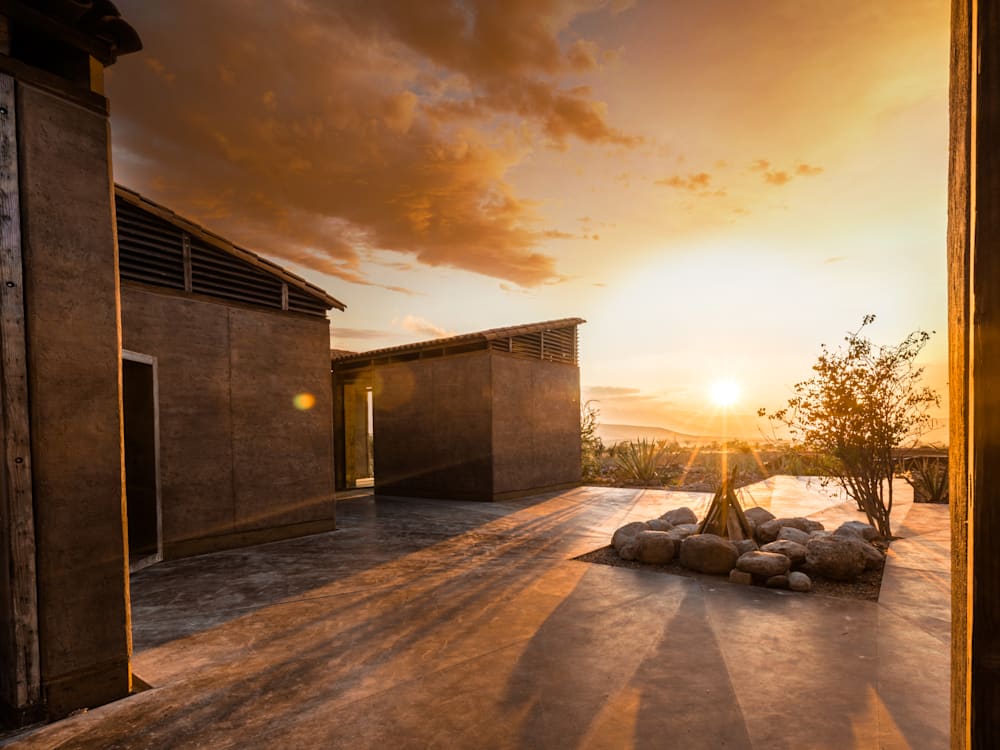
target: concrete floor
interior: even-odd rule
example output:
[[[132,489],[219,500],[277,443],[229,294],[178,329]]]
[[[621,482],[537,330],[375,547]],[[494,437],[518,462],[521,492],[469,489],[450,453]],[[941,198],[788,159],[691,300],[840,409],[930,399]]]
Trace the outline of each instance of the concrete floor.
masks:
[[[894,517],[900,540],[892,546],[879,603],[809,596],[578,562],[570,558],[606,544],[614,527],[684,504],[703,509],[708,495],[586,487],[554,495],[497,504],[358,498],[338,505],[340,531],[158,565],[133,575],[134,671],[152,689],[7,741],[17,748],[609,748],[947,748],[949,603],[947,507],[912,505],[904,484]],[[781,476],[753,488],[754,500],[782,515],[797,511],[830,522],[859,515],[814,483]]]

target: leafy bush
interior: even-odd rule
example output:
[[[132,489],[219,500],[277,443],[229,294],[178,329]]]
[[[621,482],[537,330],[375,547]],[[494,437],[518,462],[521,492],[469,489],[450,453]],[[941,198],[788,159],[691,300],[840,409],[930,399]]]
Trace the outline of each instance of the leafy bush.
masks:
[[[930,422],[929,407],[939,403],[938,396],[930,389],[919,384],[924,370],[913,363],[931,334],[917,330],[895,345],[877,347],[860,334],[876,317],[868,314],[859,329],[845,336],[846,346],[834,351],[822,345],[821,353],[813,367],[814,376],[794,386],[794,397],[788,400],[787,406],[768,415],[771,419],[788,427],[794,440],[804,450],[833,457],[832,473],[883,537],[891,537],[890,518],[893,503],[892,480],[895,466],[894,451],[906,438],[916,438]],[[762,408],[758,415],[766,416]]]

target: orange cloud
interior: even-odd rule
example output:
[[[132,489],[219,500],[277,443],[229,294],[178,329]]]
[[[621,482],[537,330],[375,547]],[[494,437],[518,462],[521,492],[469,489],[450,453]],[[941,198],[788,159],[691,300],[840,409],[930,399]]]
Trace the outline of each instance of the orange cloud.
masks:
[[[667,178],[656,180],[653,184],[691,191],[703,190],[708,187],[711,181],[711,175],[705,172],[695,173],[685,177],[678,175],[673,175]]]
[[[433,338],[442,338],[454,335],[454,333],[432,323],[423,318],[408,313],[402,320],[398,322],[399,326],[408,331]],[[396,324],[395,319],[392,323]]]
[[[793,177],[786,172],[778,170],[780,171],[766,171],[763,176],[765,182],[777,186],[781,186],[787,184]]]
[[[251,248],[352,283],[371,284],[359,260],[368,249],[398,252],[421,264],[462,269],[530,287],[562,279],[553,258],[537,248],[544,237],[537,205],[516,195],[506,176],[540,139],[562,148],[570,139],[627,147],[640,141],[609,124],[606,108],[586,87],[565,83],[594,66],[600,49],[585,39],[566,44],[560,39],[572,21],[585,12],[609,12],[603,3],[572,0],[471,0],[460,5],[447,0],[401,3],[389,0],[337,3],[303,0],[259,4],[222,0],[210,4],[184,0],[157,7],[135,0],[122,0],[123,11],[143,35],[148,57],[126,58],[110,72],[117,179]]]
[[[798,165],[796,169],[796,174],[803,176],[816,176],[824,171],[822,167],[808,165],[803,163]]]

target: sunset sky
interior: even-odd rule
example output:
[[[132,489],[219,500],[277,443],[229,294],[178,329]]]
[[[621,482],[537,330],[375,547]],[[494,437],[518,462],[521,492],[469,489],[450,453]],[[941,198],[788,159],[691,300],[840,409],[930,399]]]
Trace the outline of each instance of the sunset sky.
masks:
[[[731,421],[786,399],[793,383],[806,377],[822,342],[834,344],[868,312],[879,316],[871,337],[890,344],[917,327],[937,331],[924,355],[930,384],[945,394],[948,0],[712,0],[705,2],[650,0],[298,0],[118,1],[119,8],[144,39],[145,51],[122,59],[109,73],[115,180],[290,268],[348,304],[347,312],[333,312],[333,347],[363,350],[504,325],[580,316],[583,398],[598,399],[603,421],[707,433],[718,429],[708,387],[723,376],[743,385]]]

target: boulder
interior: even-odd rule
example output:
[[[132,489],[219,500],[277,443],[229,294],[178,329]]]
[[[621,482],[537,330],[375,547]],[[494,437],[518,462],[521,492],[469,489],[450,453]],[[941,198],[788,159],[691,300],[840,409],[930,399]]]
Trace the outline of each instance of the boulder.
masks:
[[[776,519],[782,528],[789,527],[796,528],[807,533],[814,531],[820,531],[824,530],[823,525],[819,522],[803,517],[792,517],[788,518],[782,518]]]
[[[755,525],[759,525],[775,518],[775,517],[770,511],[758,506],[754,506],[744,510],[744,514],[749,521]]]
[[[776,541],[786,540],[803,545],[807,544],[810,538],[810,534],[794,527],[788,526],[782,528],[777,537]]]
[[[840,536],[856,536],[866,542],[870,542],[879,537],[878,531],[872,525],[858,521],[849,521],[840,525],[833,534]]]
[[[781,554],[789,559],[791,567],[797,567],[805,562],[807,553],[807,549],[805,545],[786,539],[780,539],[760,547],[761,551],[773,553]]]
[[[655,564],[663,564],[671,561],[674,557],[674,542],[667,531],[646,530],[639,533],[635,538],[637,546],[636,559],[644,563]]]
[[[681,545],[680,556],[680,562],[686,568],[699,572],[713,574],[728,574],[734,566],[738,557],[737,551],[734,545],[727,540],[713,534],[694,534],[684,539]]]
[[[636,560],[639,548],[639,544],[636,537],[630,537],[625,540],[616,550],[619,557],[624,560]]]
[[[863,549],[864,543],[857,538],[833,535],[829,537],[819,537],[811,539],[806,547],[807,551],[806,562],[810,569],[819,575],[833,580],[844,581],[852,581],[865,569],[866,559]]]
[[[684,524],[696,524],[698,519],[694,511],[687,507],[681,507],[666,512],[659,517],[676,526]]]
[[[765,585],[770,588],[774,588],[787,589],[789,586],[789,577],[785,574],[772,576],[766,580]]]
[[[757,525],[755,531],[758,542],[762,545],[775,541],[782,528],[778,519],[772,519]]]
[[[758,549],[757,543],[751,539],[742,539],[740,540],[730,540],[736,548],[739,555],[742,555],[748,552]]]
[[[823,537],[827,537],[832,536],[832,532],[824,530],[814,531],[809,534],[810,538]]]
[[[788,574],[788,588],[793,591],[803,592],[807,592],[811,590],[811,580],[807,574],[796,571]]]
[[[673,529],[674,525],[662,518],[657,518],[646,522],[647,530],[666,532]]]
[[[752,583],[753,579],[752,575],[734,568],[729,574],[729,581],[736,584],[749,585]]]
[[[620,547],[628,541],[633,541],[636,536],[642,531],[648,530],[645,522],[632,522],[621,527],[614,532],[612,539],[612,546],[620,553]]]
[[[698,523],[686,523],[682,524],[676,524],[674,528],[685,532],[689,535],[697,533],[698,527]]]
[[[863,543],[862,548],[865,558],[865,568],[869,570],[878,568],[885,562],[885,554],[872,544],[867,543]]]
[[[739,557],[736,563],[736,568],[741,571],[746,572],[761,578],[769,578],[787,573],[792,562],[784,555],[773,552],[759,551],[751,551]]]

